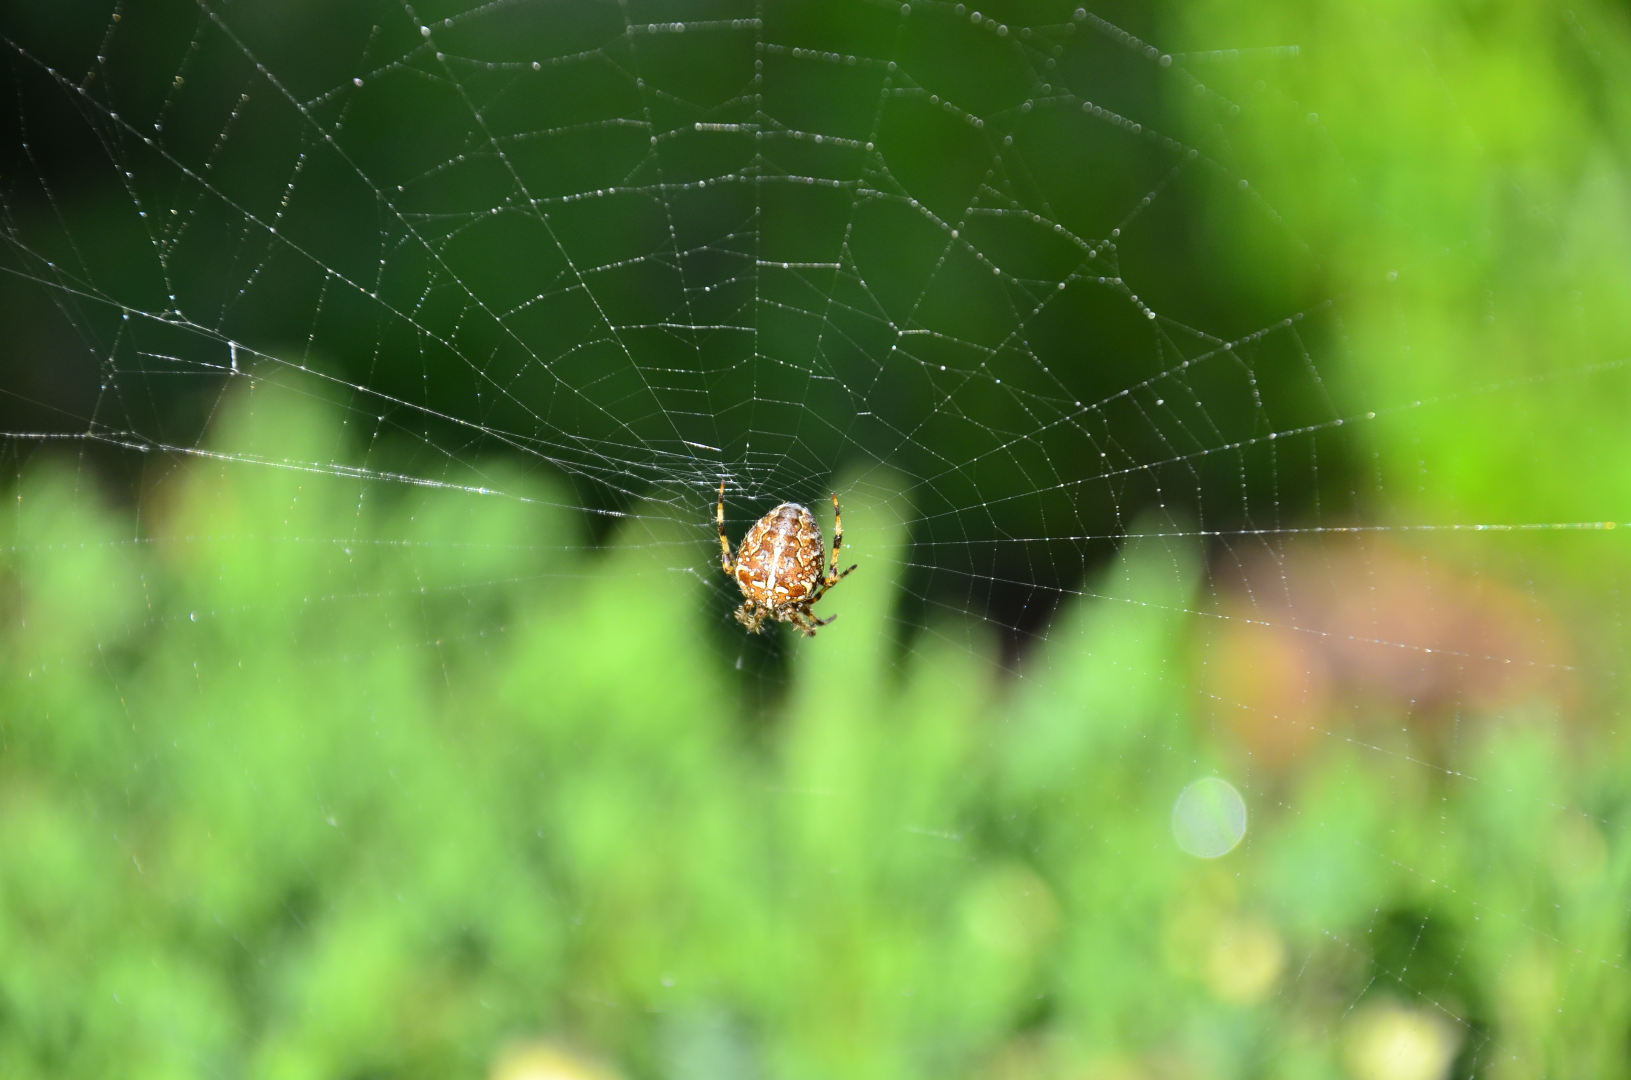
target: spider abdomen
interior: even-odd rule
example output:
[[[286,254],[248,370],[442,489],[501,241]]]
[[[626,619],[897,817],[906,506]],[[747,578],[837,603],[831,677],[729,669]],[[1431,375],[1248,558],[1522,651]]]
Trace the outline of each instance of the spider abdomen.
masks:
[[[825,554],[822,536],[813,515],[803,505],[784,502],[762,517],[744,537],[736,559],[736,578],[744,597],[767,608],[776,609],[812,598],[821,579]]]

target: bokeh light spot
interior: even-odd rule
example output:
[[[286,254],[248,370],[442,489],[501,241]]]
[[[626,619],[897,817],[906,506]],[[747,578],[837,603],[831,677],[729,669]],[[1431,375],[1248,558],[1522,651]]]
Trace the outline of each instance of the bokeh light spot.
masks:
[[[1348,1023],[1343,1046],[1343,1063],[1348,1074],[1355,1080],[1443,1080],[1448,1075],[1461,1041],[1460,1032],[1441,1016],[1423,1009],[1405,1007],[1392,1001],[1361,1009]]]
[[[1246,833],[1247,814],[1243,798],[1233,786],[1221,778],[1207,777],[1190,784],[1179,795],[1172,812],[1171,825],[1174,836],[1181,850],[1201,858],[1219,858],[1235,848]]]

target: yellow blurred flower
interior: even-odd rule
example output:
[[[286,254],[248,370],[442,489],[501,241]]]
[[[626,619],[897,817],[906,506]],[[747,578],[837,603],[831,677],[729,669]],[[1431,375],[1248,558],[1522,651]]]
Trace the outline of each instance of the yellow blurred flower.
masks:
[[[1369,1006],[1355,1014],[1347,1026],[1343,1049],[1343,1063],[1353,1080],[1442,1080],[1447,1075],[1461,1042],[1461,1033],[1445,1018],[1424,1009],[1408,1008],[1393,1001]]]
[[[506,1050],[495,1059],[490,1075],[490,1080],[622,1080],[617,1072],[599,1061],[568,1050],[552,1042],[540,1040],[518,1044]]]
[[[1259,919],[1229,920],[1220,926],[1207,955],[1203,975],[1208,988],[1220,1001],[1243,1005],[1256,1004],[1269,996],[1277,985],[1286,963],[1286,950],[1282,939],[1274,927]]]

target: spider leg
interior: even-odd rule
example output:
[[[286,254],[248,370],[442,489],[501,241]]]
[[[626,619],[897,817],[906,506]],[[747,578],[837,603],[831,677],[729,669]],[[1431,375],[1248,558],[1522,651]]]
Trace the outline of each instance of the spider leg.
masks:
[[[722,566],[726,574],[734,576],[735,568],[731,553],[731,549],[726,534],[723,514],[725,481],[722,477],[719,493],[719,499],[716,512],[716,520],[722,551]]]
[[[842,541],[842,523],[838,499],[835,492],[831,496],[835,512],[834,543],[830,561],[830,570],[824,579],[820,582],[821,588],[816,597],[812,599],[812,603],[851,572],[857,568],[858,564],[853,564],[841,573],[837,570]]]
[[[769,614],[768,610],[758,605],[753,600],[747,600],[735,613],[735,617],[749,632],[757,634],[762,632],[762,627],[765,617]]]
[[[836,575],[830,575],[820,583],[822,587],[821,593],[823,596],[825,592],[851,573],[858,568],[858,564],[852,564],[852,565]]]
[[[839,555],[842,544],[842,525],[841,514],[837,495],[834,491],[831,496],[835,514],[834,540],[830,563],[830,569],[827,576],[830,581],[835,582],[833,575],[837,570]]]
[[[816,633],[816,628],[825,624],[822,620],[816,619],[806,611],[796,608],[792,608],[785,611],[785,619],[792,623],[807,637],[814,637]]]

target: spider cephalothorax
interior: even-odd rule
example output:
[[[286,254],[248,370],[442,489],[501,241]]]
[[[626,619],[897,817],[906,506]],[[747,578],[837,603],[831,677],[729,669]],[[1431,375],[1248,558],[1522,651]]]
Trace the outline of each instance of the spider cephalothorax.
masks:
[[[735,617],[753,633],[759,633],[766,618],[792,623],[806,635],[815,636],[816,628],[832,622],[836,615],[821,621],[812,614],[811,607],[825,592],[857,567],[853,565],[839,574],[837,562],[843,536],[837,495],[832,496],[835,514],[834,545],[830,569],[823,571],[824,551],[820,530],[810,511],[797,503],[782,503],[760,519],[748,532],[733,560],[724,525],[724,484],[722,480],[717,515],[723,570],[735,579],[746,600]]]

